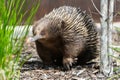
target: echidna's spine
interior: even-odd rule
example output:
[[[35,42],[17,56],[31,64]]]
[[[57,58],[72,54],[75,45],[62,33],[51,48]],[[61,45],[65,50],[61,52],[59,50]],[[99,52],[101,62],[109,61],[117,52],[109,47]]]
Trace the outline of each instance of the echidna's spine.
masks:
[[[68,41],[72,41],[70,42],[78,41],[73,39],[78,39],[78,40],[82,38],[80,37],[85,38],[86,43],[85,46],[86,51],[85,55],[89,54],[92,58],[93,55],[93,58],[95,53],[96,55],[97,51],[97,46],[98,40],[97,35],[98,37],[94,22],[93,21],[90,16],[89,16],[79,8],[64,6],[62,7],[61,7],[57,9],[55,9],[47,15],[46,14],[45,18],[54,18],[54,19],[58,18],[64,21],[65,22],[65,26],[66,26],[64,29],[64,38]],[[74,38],[74,36],[74,34],[77,34],[75,36]],[[65,35],[66,33],[67,35],[67,36]],[[74,33],[73,35],[72,33],[73,33]]]

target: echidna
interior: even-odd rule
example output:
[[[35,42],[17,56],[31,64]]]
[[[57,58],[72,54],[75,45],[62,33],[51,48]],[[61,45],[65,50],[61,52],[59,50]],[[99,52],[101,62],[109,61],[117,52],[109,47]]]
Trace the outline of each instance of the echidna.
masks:
[[[92,19],[83,11],[79,8],[72,7],[68,6],[63,6],[56,9],[53,9],[50,13],[46,15],[34,24],[33,31],[34,36],[33,39],[37,41],[35,41],[38,54],[45,64],[58,63],[58,64],[62,63],[65,69],[70,69],[73,63],[75,63],[77,60],[77,63],[85,63],[95,58],[96,58],[97,52],[97,47],[98,41],[96,28]]]

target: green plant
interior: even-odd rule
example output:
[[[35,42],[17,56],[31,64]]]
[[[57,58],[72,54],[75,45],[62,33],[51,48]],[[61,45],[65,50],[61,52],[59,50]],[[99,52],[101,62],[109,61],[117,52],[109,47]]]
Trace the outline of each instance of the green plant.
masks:
[[[119,69],[120,71],[120,66],[116,66],[115,68],[114,66],[114,72],[117,72],[117,74],[110,77],[108,80],[118,79],[120,76]],[[118,53],[120,53],[120,46],[119,48],[117,47],[111,47],[112,49]],[[112,55],[109,56],[112,56],[114,59],[115,60],[118,62],[120,62],[120,57],[116,57]]]
[[[0,0],[0,80],[14,80],[19,79],[20,67],[20,55],[23,45],[24,41],[29,29],[29,27],[33,19],[32,19],[34,14],[35,14],[39,6],[38,2],[33,3],[32,8],[25,12],[22,12],[23,7],[26,0]],[[27,14],[25,13],[29,12],[29,15],[27,19],[25,20],[24,25],[25,26],[23,30],[16,34],[15,31],[16,27],[19,29],[21,28],[16,26],[22,25],[23,17]],[[22,37],[18,37],[20,36],[22,35]],[[24,35],[22,34],[23,32],[24,34]],[[40,0],[36,0],[38,1]]]
[[[114,66],[114,70],[113,68],[114,72],[116,72],[118,73],[114,75],[107,79],[108,80],[113,80],[113,79],[117,80],[120,76],[120,66]],[[119,55],[120,51],[120,46],[111,46],[112,49],[117,52],[116,55],[118,53]],[[117,61],[118,62],[120,62],[120,57],[117,57],[113,55],[109,55],[113,57],[113,59]],[[118,28],[115,29],[119,32],[120,32],[120,29]]]

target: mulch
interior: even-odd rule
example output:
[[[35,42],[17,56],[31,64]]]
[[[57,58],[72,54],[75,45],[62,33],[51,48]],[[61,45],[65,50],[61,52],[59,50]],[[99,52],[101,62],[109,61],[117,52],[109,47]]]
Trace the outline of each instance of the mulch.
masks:
[[[24,64],[21,70],[20,76],[20,80],[106,80],[107,78],[103,76],[100,72],[99,67],[99,63],[98,59],[94,60],[95,61],[85,65],[77,65],[73,66],[71,70],[67,71],[65,71],[61,68],[63,68],[62,66],[52,65],[44,65],[41,60],[38,56],[35,48],[35,44],[33,43],[25,43],[22,54],[21,53],[21,58],[23,58],[29,55],[33,56],[27,60]]]

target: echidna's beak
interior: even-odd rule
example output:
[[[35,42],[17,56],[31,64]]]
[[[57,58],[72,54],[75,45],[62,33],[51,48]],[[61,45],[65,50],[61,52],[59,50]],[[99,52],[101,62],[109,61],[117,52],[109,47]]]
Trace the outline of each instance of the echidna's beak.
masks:
[[[40,35],[36,35],[33,37],[28,38],[29,43],[30,42],[33,42],[37,40],[42,38],[42,36]]]

